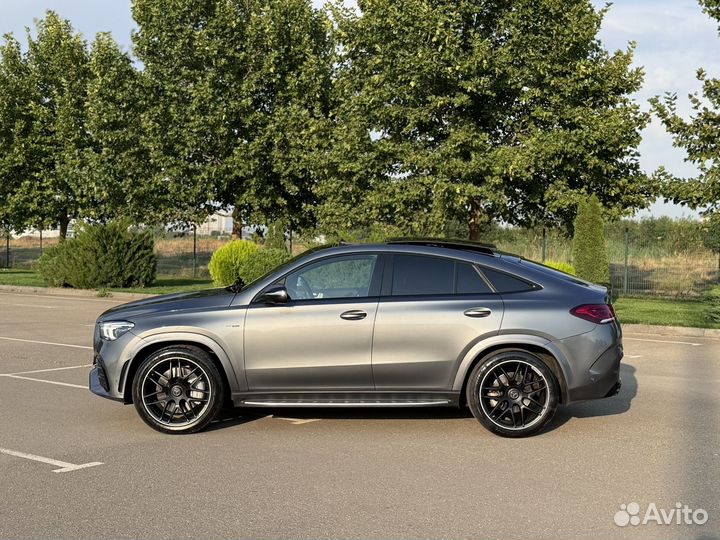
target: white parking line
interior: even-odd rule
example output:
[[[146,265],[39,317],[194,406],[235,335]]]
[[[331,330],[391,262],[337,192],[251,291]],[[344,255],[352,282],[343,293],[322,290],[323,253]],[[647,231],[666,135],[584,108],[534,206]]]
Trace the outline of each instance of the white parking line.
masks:
[[[92,367],[92,364],[88,364],[84,365],[81,365],[52,368],[35,370],[18,372],[6,374],[0,374],[1,375],[9,375],[7,376],[21,375],[37,373],[57,371],[72,369],[84,368],[88,367]]]
[[[56,381],[52,381],[34,378],[17,375],[9,374],[0,374],[0,377],[4,377],[18,379],[51,384],[82,389],[87,391],[88,387],[86,386],[73,384]]]
[[[58,467],[51,472],[60,473],[69,472],[104,464],[101,462],[93,462],[82,464],[74,464],[45,457],[12,450],[3,448],[0,448],[0,453],[6,454],[12,456],[40,462]]]
[[[700,346],[703,344],[699,343],[680,341],[661,340],[649,339],[639,338],[627,337],[623,336],[623,340],[630,340],[647,342],[664,343],[679,344],[683,344],[693,346]]]
[[[640,358],[644,355],[626,355],[623,357],[632,359],[639,358]]]
[[[299,425],[314,422],[320,421],[320,419],[300,419],[296,418],[278,417],[274,415],[270,415],[265,418],[273,418],[279,420],[287,421],[294,425]]]
[[[16,296],[34,298],[43,298],[59,300],[102,302],[121,303],[116,299],[110,299],[96,298],[80,296],[45,295],[39,294],[28,294],[8,292],[0,291],[0,294],[11,296]]]
[[[92,350],[92,346],[85,346],[69,344],[62,343],[33,340],[17,338],[7,337],[0,336],[0,340],[4,340],[20,342],[39,344],[55,346],[59,346],[75,348],[86,349]]]
[[[3,305],[5,305],[9,306],[24,307],[36,308],[51,309],[57,309],[57,306],[50,306],[33,304],[11,303],[7,303]]]

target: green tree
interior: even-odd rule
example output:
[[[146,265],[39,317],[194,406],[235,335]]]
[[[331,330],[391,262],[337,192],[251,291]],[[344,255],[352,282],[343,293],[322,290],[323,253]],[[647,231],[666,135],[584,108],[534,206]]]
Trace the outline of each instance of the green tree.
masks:
[[[639,168],[636,149],[648,118],[628,96],[641,87],[642,70],[631,68],[632,48],[609,54],[596,38],[605,10],[596,11],[589,0],[522,0],[510,3],[485,0],[360,0],[361,13],[335,6],[336,39],[343,54],[337,65],[336,98],[339,103],[334,119],[333,140],[328,144],[323,183],[317,189],[324,202],[319,212],[326,229],[343,229],[370,223],[394,223],[409,233],[441,234],[449,220],[468,222],[470,237],[476,239],[492,219],[523,225],[542,223],[571,227],[578,201],[593,192],[606,204],[609,215],[616,216],[646,205],[654,187]]]
[[[694,209],[701,208],[720,209],[720,79],[709,77],[705,70],[699,69],[696,76],[702,85],[702,98],[696,93],[689,96],[693,113],[688,121],[677,112],[677,94],[667,93],[663,99],[657,96],[651,100],[652,108],[674,140],[674,145],[687,151],[687,160],[699,168],[698,178],[680,178],[671,174],[662,167],[658,172],[658,177],[664,180],[662,190],[665,197],[673,202],[687,205]],[[720,22],[720,0],[699,0],[707,14]]]
[[[4,238],[7,231],[14,229],[23,229],[29,217],[25,209],[13,203],[12,197],[24,179],[28,157],[23,150],[22,142],[28,135],[32,127],[32,117],[29,109],[25,81],[27,77],[27,66],[23,60],[20,44],[12,35],[8,34],[0,49],[0,226]]]
[[[707,230],[704,236],[703,241],[704,246],[716,254],[720,255],[720,212],[714,212],[708,217],[707,224]]]
[[[199,219],[218,205],[235,208],[236,226],[248,221],[263,222],[282,217],[293,227],[308,225],[313,220],[314,177],[310,166],[315,142],[320,137],[329,108],[328,101],[331,48],[328,38],[326,17],[312,8],[310,0],[261,0],[250,2],[235,0],[133,0],[133,15],[139,28],[133,37],[137,56],[144,66],[149,102],[145,124],[156,185],[164,183],[180,207],[188,209],[186,217]]]
[[[604,233],[604,224],[602,214],[603,208],[597,197],[593,194],[589,199],[580,201],[574,225],[573,250],[573,263],[578,277],[594,283],[610,283],[608,254]]]
[[[82,214],[82,155],[89,142],[89,135],[86,128],[85,104],[90,73],[87,47],[81,36],[73,30],[72,26],[52,11],[48,11],[45,18],[36,22],[36,38],[27,31],[28,51],[18,58],[18,43],[7,35],[3,55],[10,58],[2,64],[14,66],[15,99],[22,96],[23,101],[15,123],[9,123],[13,132],[9,145],[10,151],[4,154],[2,173],[8,176],[12,191],[6,201],[11,210],[17,228],[28,226],[59,226],[61,237],[65,236],[70,220]]]
[[[280,220],[269,222],[267,232],[265,237],[264,246],[266,249],[283,250],[287,252],[287,248],[285,234],[285,224]]]
[[[149,151],[144,139],[143,125],[144,111],[146,107],[142,73],[135,68],[129,55],[122,51],[109,33],[99,33],[93,43],[89,61],[90,78],[88,82],[86,109],[86,123],[90,138],[90,143],[83,153],[84,196],[88,203],[83,217],[104,220],[115,218],[130,219],[135,223],[156,223],[172,213],[169,209],[175,205],[161,185],[155,184],[149,164]]]

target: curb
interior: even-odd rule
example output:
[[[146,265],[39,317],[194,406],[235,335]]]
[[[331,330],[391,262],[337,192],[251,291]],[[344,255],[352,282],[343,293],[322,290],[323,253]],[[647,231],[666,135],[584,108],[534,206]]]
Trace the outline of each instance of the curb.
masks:
[[[689,327],[634,324],[622,324],[623,333],[642,334],[649,334],[675,336],[694,337],[702,337],[720,339],[720,329],[713,329]]]
[[[66,288],[40,287],[7,285],[0,285],[0,292],[35,294],[55,296],[91,298],[112,301],[113,299],[124,300],[136,300],[158,296],[155,294],[149,294],[122,292],[115,292],[109,291],[109,295],[105,297],[99,297],[96,290],[89,290]]]

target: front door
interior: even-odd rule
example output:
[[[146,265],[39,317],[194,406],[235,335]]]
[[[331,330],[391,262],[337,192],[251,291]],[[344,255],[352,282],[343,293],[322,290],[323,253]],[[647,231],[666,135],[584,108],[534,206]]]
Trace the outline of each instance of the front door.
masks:
[[[285,285],[291,301],[281,305],[254,303],[248,307],[244,332],[245,366],[249,389],[253,391],[363,391],[373,389],[371,358],[373,326],[377,310],[382,267],[378,254],[367,254],[332,256],[309,264],[287,275],[276,283]]]

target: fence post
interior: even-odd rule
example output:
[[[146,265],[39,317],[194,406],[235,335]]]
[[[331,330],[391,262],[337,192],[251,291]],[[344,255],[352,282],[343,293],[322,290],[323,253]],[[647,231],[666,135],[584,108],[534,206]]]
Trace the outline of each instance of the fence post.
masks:
[[[543,227],[542,232],[542,262],[544,263],[546,259],[547,251],[547,231],[545,227]]]
[[[193,278],[197,277],[196,273],[197,265],[197,226],[193,224]]]
[[[10,231],[8,230],[6,234],[6,268],[10,268]]]
[[[624,237],[624,266],[623,287],[623,291],[626,295],[628,291],[628,265],[629,243],[629,228],[625,226]]]
[[[43,232],[42,227],[39,232],[40,246],[40,254],[42,257],[43,249]]]

